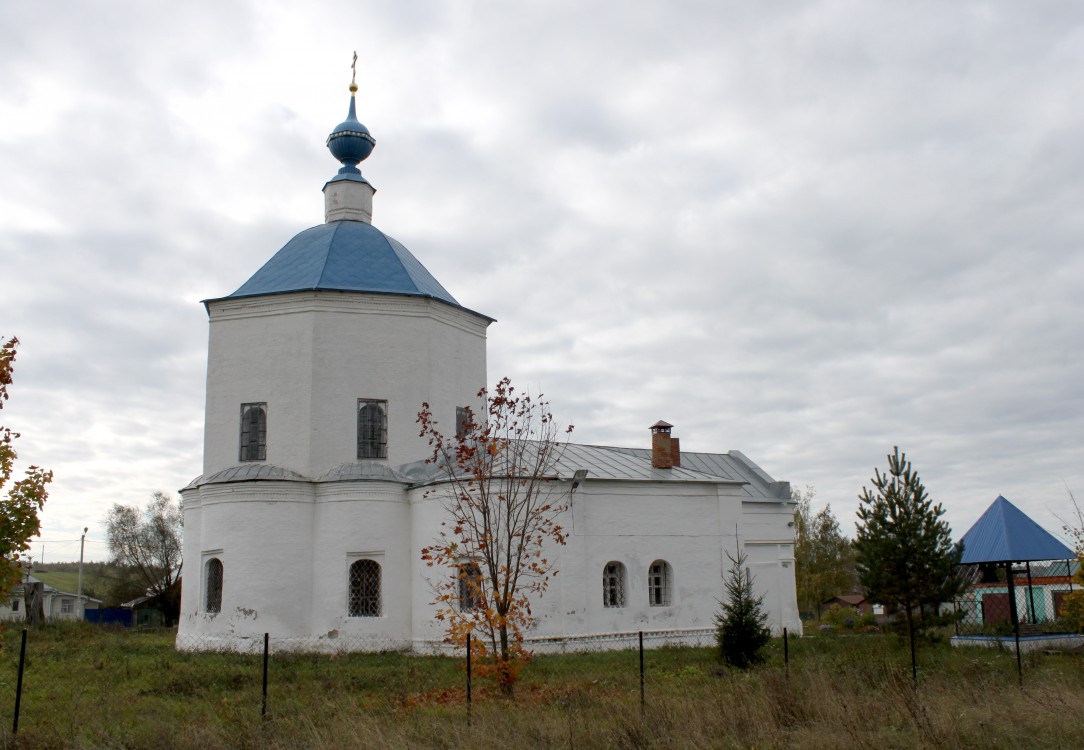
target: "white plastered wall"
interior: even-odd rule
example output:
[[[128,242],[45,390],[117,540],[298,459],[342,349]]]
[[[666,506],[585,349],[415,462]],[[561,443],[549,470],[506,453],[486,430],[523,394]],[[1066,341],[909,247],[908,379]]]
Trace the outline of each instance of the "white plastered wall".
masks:
[[[793,504],[788,501],[752,500],[746,498],[742,505],[744,543],[743,547],[756,590],[764,595],[764,610],[769,616],[769,624],[774,635],[781,636],[784,627],[791,634],[802,635],[802,626],[796,601],[793,542]]]
[[[204,475],[239,464],[240,407],[242,403],[267,402],[267,462],[315,479],[337,465],[357,460],[356,408],[359,397],[388,401],[388,462],[395,466],[426,458],[426,444],[418,438],[416,416],[423,402],[429,402],[439,421],[454,430],[455,407],[472,404],[486,377],[485,332],[489,319],[453,306],[425,298],[320,291],[209,302],[211,324],[208,369]]]
[[[409,538],[410,510],[402,485],[390,482],[368,481],[327,482],[318,485],[313,529],[312,634],[324,638],[341,639],[345,645],[356,642],[371,643],[373,650],[399,648],[409,644],[411,636],[410,561],[411,552],[406,542]],[[381,604],[379,617],[349,617],[348,612],[349,572],[351,564],[360,559],[375,560],[381,567]]]
[[[309,633],[312,570],[313,486],[307,482],[271,482],[244,482],[208,485],[184,493],[185,525],[184,555],[186,576],[178,641],[181,646],[200,647],[199,643],[186,642],[212,638],[256,639],[266,632],[282,637]],[[214,556],[223,563],[222,610],[216,614],[205,613],[205,563]]]
[[[531,604],[537,622],[527,637],[540,639],[643,631],[700,632],[712,628],[730,566],[727,554],[736,555],[740,539],[755,573],[757,592],[765,594],[765,609],[773,632],[802,632],[795,605],[792,546],[778,542],[787,538],[791,509],[781,502],[743,503],[740,485],[722,483],[589,481],[582,483],[559,521],[569,535],[565,546],[551,545],[544,554],[557,562],[559,572],[545,593]],[[438,490],[412,490],[414,636],[417,649],[430,649],[443,638],[443,627],[434,618],[433,592],[435,583],[453,571],[426,567],[419,557],[420,548],[434,541],[442,515]],[[626,607],[604,607],[602,591],[603,568],[611,560],[624,564],[626,576]],[[665,560],[672,569],[670,606],[650,606],[648,594],[648,568],[655,560]]]

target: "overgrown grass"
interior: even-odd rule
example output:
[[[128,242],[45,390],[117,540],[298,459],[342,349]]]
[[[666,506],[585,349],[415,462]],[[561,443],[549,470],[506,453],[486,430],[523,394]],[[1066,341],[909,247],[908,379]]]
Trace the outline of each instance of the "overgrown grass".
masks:
[[[1084,733],[1084,663],[1081,655],[1027,655],[1022,686],[1017,680],[1015,657],[1004,652],[931,645],[920,650],[919,686],[913,688],[906,645],[892,636],[834,636],[791,639],[789,678],[783,668],[781,641],[774,642],[769,665],[746,673],[721,668],[713,650],[664,648],[646,653],[646,705],[641,713],[637,653],[632,651],[536,657],[511,701],[477,682],[469,727],[461,660],[387,653],[332,656],[272,655],[267,719],[261,721],[261,656],[176,653],[171,632],[109,631],[78,623],[51,625],[30,633],[18,748],[460,748],[471,745],[516,747],[715,748],[739,747],[1030,748],[1078,746]],[[8,629],[0,659],[0,747],[14,747],[11,729],[20,631]]]

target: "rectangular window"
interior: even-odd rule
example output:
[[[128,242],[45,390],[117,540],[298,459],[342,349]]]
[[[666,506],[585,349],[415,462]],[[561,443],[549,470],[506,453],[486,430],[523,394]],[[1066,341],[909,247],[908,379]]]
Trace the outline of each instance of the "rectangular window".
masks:
[[[387,400],[358,399],[357,426],[357,458],[362,459],[382,459],[387,458]]]
[[[240,461],[245,462],[266,460],[266,443],[267,405],[264,401],[260,403],[247,403],[241,405],[240,448]]]
[[[61,599],[61,614],[69,614],[73,613],[74,609],[74,601],[71,599]]]
[[[456,407],[456,437],[460,439],[464,438],[469,432],[470,426],[473,421],[473,415],[471,407]]]
[[[484,606],[482,573],[479,565],[473,562],[469,562],[457,566],[457,587],[459,610],[464,612],[479,609]]]
[[[18,612],[19,610],[19,605],[20,603],[18,599],[14,599],[16,600],[13,600],[11,606],[12,612]]]

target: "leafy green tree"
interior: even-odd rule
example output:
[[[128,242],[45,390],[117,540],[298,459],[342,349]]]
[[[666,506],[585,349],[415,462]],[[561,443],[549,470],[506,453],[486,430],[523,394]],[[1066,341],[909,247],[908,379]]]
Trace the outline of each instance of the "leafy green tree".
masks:
[[[952,543],[950,525],[943,520],[944,510],[940,503],[933,504],[920,478],[898,448],[894,447],[893,453],[888,455],[888,470],[884,474],[877,468],[872,479],[873,490],[863,486],[858,513],[857,536],[854,544],[859,578],[869,600],[898,608],[905,616],[910,640],[913,677],[918,678],[915,654],[915,630],[924,608],[934,608],[941,603],[951,601],[965,589],[966,583],[958,573],[963,547]]]
[[[20,579],[19,555],[29,550],[31,538],[40,532],[40,523],[38,514],[47,498],[47,486],[52,480],[53,472],[31,465],[26,471],[24,477],[12,483],[5,494],[0,499],[0,596],[5,595]],[[8,388],[12,383],[12,374],[18,342],[14,337],[5,341],[0,338],[0,410],[9,397]],[[0,425],[0,491],[12,477],[17,456],[13,443],[20,435]]]
[[[1074,547],[1078,557],[1078,569],[1072,578],[1079,586],[1084,586],[1084,513],[1070,488],[1068,492],[1075,517],[1072,521],[1063,521],[1063,530],[1073,539]],[[1074,591],[1065,597],[1058,615],[1066,619],[1079,632],[1084,632],[1084,588]]]
[[[720,602],[721,610],[715,616],[717,628],[716,638],[722,660],[730,666],[745,669],[764,661],[764,650],[772,638],[767,625],[767,614],[763,609],[763,596],[756,596],[753,585],[754,579],[746,564],[746,556],[739,552],[737,559],[726,553],[732,568],[724,585],[726,601]]]
[[[804,491],[794,489],[791,496],[798,504],[794,512],[795,532],[795,575],[799,610],[804,616],[820,618],[820,606],[833,596],[852,591],[857,582],[853,546],[844,535],[828,504],[814,515],[811,505],[815,492],[811,486]]]
[[[179,615],[179,590],[182,562],[183,514],[174,499],[159,491],[155,493],[142,511],[133,506],[115,504],[106,516],[108,546],[114,563],[132,570],[145,591],[156,600],[156,604],[170,622]]]

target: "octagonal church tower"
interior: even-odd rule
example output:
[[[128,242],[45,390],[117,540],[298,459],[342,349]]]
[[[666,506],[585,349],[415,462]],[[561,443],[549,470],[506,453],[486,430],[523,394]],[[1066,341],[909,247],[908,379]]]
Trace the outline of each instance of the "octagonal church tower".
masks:
[[[486,329],[493,319],[463,307],[401,243],[371,225],[374,189],[357,167],[374,149],[375,141],[356,115],[356,85],[351,84],[348,117],[329,134],[327,146],[343,166],[324,187],[326,222],[297,234],[233,294],[205,301],[210,326],[203,473],[181,491],[184,513],[184,580],[178,647],[253,649],[266,631],[277,639],[358,641],[371,640],[374,647],[396,647],[411,639],[410,544],[411,523],[406,471],[429,455],[414,419],[424,401],[444,423],[454,426],[458,409],[475,404],[486,379]]]

